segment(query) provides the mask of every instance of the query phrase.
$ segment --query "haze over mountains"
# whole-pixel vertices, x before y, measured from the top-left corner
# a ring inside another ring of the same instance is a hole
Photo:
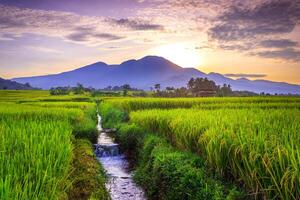
[[[171,62],[164,58],[156,56],[147,56],[138,60],[129,60],[124,62],[119,65],[108,65],[102,62],[99,62],[86,66],[70,71],[57,74],[41,76],[16,78],[11,79],[20,83],[30,83],[31,86],[46,89],[59,86],[74,86],[78,83],[82,83],[85,87],[104,88],[108,86],[117,86],[125,84],[129,84],[133,87],[148,90],[155,84],[160,83],[162,88],[169,86],[178,87],[186,86],[189,79],[193,77],[206,77],[211,80],[215,81],[217,85],[230,84],[233,90],[245,90],[259,93],[262,92],[269,93],[300,94],[300,85],[291,84],[280,82],[275,82],[264,80],[256,80],[252,81],[245,78],[235,80],[216,73],[211,73],[207,74],[193,68],[183,68]]]

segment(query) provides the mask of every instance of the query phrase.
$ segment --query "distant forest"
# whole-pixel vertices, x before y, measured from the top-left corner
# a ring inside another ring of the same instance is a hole
[[[216,97],[237,96],[259,96],[257,95],[266,96],[271,95],[267,93],[262,93],[258,94],[253,92],[247,91],[233,91],[229,84],[218,85],[213,81],[206,78],[191,78],[188,82],[186,87],[175,88],[171,86],[162,88],[160,83],[154,85],[150,88],[150,91],[146,91],[136,88],[131,87],[128,83],[120,86],[109,86],[105,88],[101,89],[97,89],[90,87],[84,87],[82,84],[78,83],[76,87],[56,87],[50,89],[50,95],[67,95],[71,93],[76,94],[82,94],[89,93],[93,96],[139,96],[144,97],[148,96],[161,97],[211,97],[218,96]],[[274,95],[279,95],[278,93]]]

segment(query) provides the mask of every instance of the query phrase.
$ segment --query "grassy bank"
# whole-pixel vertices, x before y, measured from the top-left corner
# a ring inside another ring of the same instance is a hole
[[[145,130],[141,129],[134,124],[126,125],[125,124],[120,127],[117,138],[125,149],[130,149],[133,154],[137,156],[134,178],[137,183],[143,187],[149,199],[172,200],[177,200],[188,199],[192,200],[209,199],[225,199],[230,200],[237,199],[241,199],[245,196],[239,189],[231,184],[225,184],[211,175],[207,174],[204,160],[194,154],[177,150],[170,145],[163,137],[155,136],[152,134],[145,134]]]
[[[109,195],[105,187],[105,174],[102,168],[94,155],[92,146],[91,142],[85,139],[75,139],[74,142],[74,146],[72,166],[72,171],[70,175],[70,178],[72,182],[72,186],[68,192],[68,199],[73,200],[95,199],[106,200],[110,200]]]

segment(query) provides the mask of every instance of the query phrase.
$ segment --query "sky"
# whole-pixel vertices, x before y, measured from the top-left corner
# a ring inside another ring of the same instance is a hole
[[[183,67],[193,67],[207,73],[212,72],[220,73],[232,78],[262,79],[300,84],[300,0],[253,0],[249,1],[241,0],[25,0],[0,0],[0,78],[8,78],[60,73],[100,61],[110,64],[117,64],[130,59],[138,59],[148,55],[162,56]]]

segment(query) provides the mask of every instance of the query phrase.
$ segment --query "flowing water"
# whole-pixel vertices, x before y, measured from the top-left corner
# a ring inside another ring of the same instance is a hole
[[[98,123],[97,127],[100,133],[97,144],[95,146],[95,153],[99,161],[100,161],[108,176],[108,180],[106,184],[106,187],[109,192],[111,196],[112,200],[145,200],[144,193],[141,188],[134,183],[132,179],[132,174],[128,170],[128,163],[124,155],[119,152],[118,144],[114,143],[113,139],[106,133],[102,130],[101,123],[101,118],[98,114]]]

